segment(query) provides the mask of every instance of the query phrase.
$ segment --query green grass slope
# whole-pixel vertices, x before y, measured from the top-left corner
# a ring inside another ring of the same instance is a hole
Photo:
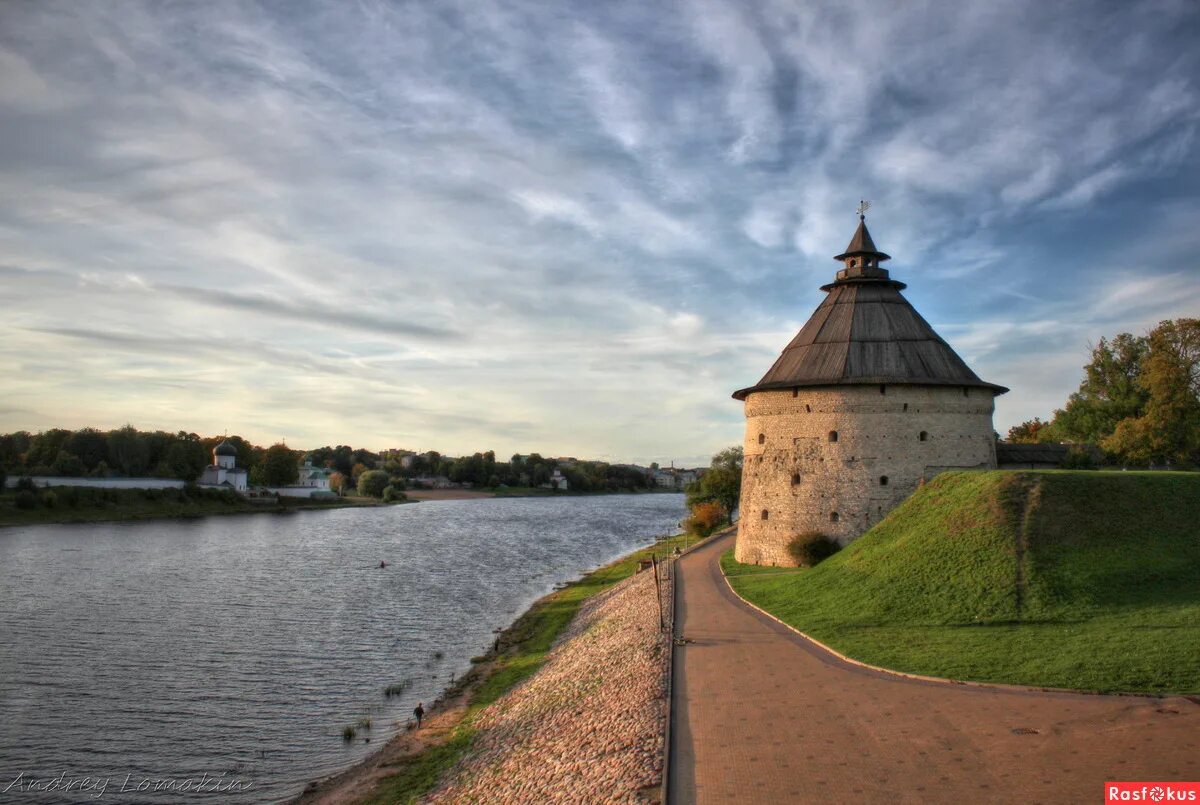
[[[787,574],[754,574],[728,556],[721,562],[736,592],[788,623],[856,659],[896,670],[959,679],[1114,692],[1200,693],[1200,473],[1032,472],[945,472],[926,485],[861,538],[815,568]]]

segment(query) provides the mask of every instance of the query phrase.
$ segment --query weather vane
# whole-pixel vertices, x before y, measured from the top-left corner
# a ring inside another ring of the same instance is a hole
[[[865,220],[865,212],[870,208],[871,204],[868,200],[860,200],[860,203],[856,211],[860,218],[860,220]]]

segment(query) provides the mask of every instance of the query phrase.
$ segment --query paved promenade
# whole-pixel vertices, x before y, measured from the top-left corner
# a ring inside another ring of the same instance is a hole
[[[717,559],[734,544],[730,535],[683,557],[678,564],[678,631],[691,642],[675,649],[670,800],[676,803],[788,802],[1037,803],[1102,803],[1105,780],[1175,781],[1200,779],[1200,705],[1183,698],[1108,697],[960,686],[903,679],[845,663],[747,606],[730,591],[721,576]]]

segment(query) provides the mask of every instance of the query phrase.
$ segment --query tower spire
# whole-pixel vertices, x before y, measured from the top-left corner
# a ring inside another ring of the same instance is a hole
[[[879,267],[880,263],[890,259],[889,255],[878,250],[865,224],[865,213],[871,206],[869,201],[862,200],[856,210],[860,221],[850,243],[842,254],[837,255],[834,259],[844,263],[844,269],[837,271],[837,281],[870,279],[879,280],[889,280],[889,272]]]

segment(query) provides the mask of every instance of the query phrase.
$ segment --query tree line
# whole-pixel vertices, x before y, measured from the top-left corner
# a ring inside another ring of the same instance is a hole
[[[560,461],[537,454],[515,455],[508,461],[498,461],[493,450],[451,459],[435,451],[409,454],[407,459],[396,453],[383,454],[347,445],[325,446],[307,452],[295,450],[280,442],[265,449],[237,435],[204,437],[192,432],[142,431],[130,426],[107,431],[87,427],[79,430],[51,429],[37,433],[22,431],[0,435],[0,475],[88,477],[152,477],[196,481],[212,460],[212,449],[225,439],[237,449],[237,466],[248,470],[252,486],[284,486],[297,482],[300,462],[306,454],[314,466],[332,470],[331,483],[338,492],[356,486],[365,471],[384,471],[389,484],[401,490],[419,478],[432,476],[478,487],[537,487],[548,483],[556,470],[566,479],[572,491],[635,491],[653,487],[653,480],[640,469],[594,461]]]
[[[568,482],[570,490],[584,492],[636,491],[651,488],[654,484],[648,474],[638,468],[598,461],[562,461],[535,453],[526,455],[515,454],[507,461],[498,460],[491,450],[454,458],[446,457],[435,451],[397,456],[390,455],[379,461],[377,466],[395,481],[402,480],[412,486],[420,478],[443,477],[453,482],[483,488],[514,487],[539,487],[549,483],[556,470]],[[347,475],[356,483],[361,472],[371,467],[353,465]],[[340,473],[345,472],[343,465],[334,467]]]
[[[265,486],[285,486],[298,480],[298,463],[303,453],[280,443],[264,448],[238,436],[201,436],[192,432],[140,431],[130,425],[109,431],[90,428],[73,430],[54,428],[34,434],[21,431],[0,435],[0,475],[87,477],[149,477],[196,481],[211,462],[213,447],[226,440],[237,449],[237,466],[248,469],[250,484]]]
[[[1110,462],[1130,466],[1170,466],[1190,469],[1200,466],[1200,318],[1184,318],[1162,322],[1145,336],[1121,333],[1094,346],[1079,389],[1047,421],[1037,417],[1010,428],[1006,440],[1016,443],[1087,443],[1099,445]]]

